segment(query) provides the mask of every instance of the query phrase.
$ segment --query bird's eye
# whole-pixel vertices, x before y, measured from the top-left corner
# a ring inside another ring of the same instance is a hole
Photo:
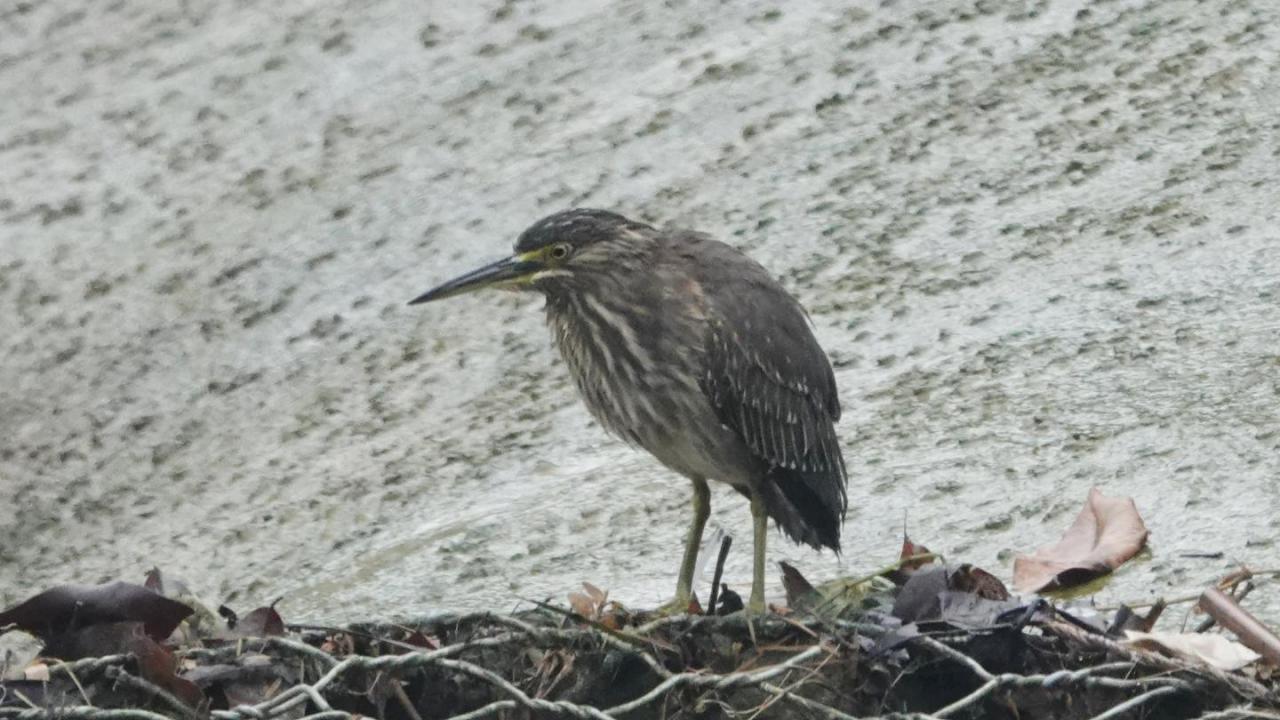
[[[570,245],[562,243],[552,247],[550,251],[550,256],[552,259],[561,260],[565,259],[570,253]]]

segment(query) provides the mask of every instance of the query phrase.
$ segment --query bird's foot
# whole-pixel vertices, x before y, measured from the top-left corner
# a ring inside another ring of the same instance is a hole
[[[675,598],[661,605],[653,611],[654,615],[660,617],[670,617],[689,614],[696,614],[697,608],[693,606],[695,602],[694,598],[688,594],[679,593]]]

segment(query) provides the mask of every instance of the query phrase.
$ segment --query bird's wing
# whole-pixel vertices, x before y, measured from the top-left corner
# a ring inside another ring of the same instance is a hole
[[[843,496],[845,468],[834,425],[841,413],[832,367],[813,335],[802,307],[757,264],[734,250],[722,258],[727,265],[701,279],[707,308],[708,332],[703,387],[721,422],[739,435],[756,455],[777,467],[824,475],[838,481]]]

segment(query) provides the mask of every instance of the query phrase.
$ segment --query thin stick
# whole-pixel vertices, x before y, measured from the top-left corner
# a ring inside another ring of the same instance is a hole
[[[710,593],[708,606],[706,610],[707,614],[716,615],[716,606],[720,590],[721,581],[724,567],[732,542],[732,535],[725,535],[722,540],[714,572],[712,585]]]
[[[1224,627],[1234,633],[1246,647],[1257,652],[1273,664],[1280,665],[1280,638],[1228,595],[1215,587],[1210,587],[1202,594],[1200,606]]]
[[[1118,717],[1130,710],[1165,695],[1180,692],[1176,687],[1165,686],[1154,689],[1124,702],[1099,715],[1095,716],[1090,720],[1107,720]]]

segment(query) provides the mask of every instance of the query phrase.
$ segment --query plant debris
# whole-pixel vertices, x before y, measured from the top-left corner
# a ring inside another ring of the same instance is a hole
[[[100,600],[109,596],[128,608],[154,606],[134,591],[71,593],[99,599],[98,612],[67,624],[39,657],[0,679],[0,719],[57,716],[98,720],[176,718],[195,720],[353,719],[359,717],[416,720],[463,717],[678,718],[970,718],[1076,720],[1119,717],[1127,709],[1170,720],[1231,716],[1232,709],[1280,712],[1280,684],[1272,679],[1276,669],[1225,636],[1197,633],[1136,635],[1122,618],[1089,621],[1039,598],[1026,603],[1011,597],[997,578],[972,566],[916,562],[914,551],[891,567],[863,578],[813,585],[793,566],[782,567],[792,604],[764,616],[700,614],[665,616],[627,608],[588,582],[570,596],[568,609],[544,604],[512,616],[483,613],[341,627],[287,624],[272,604],[241,617],[224,607],[227,623],[174,633],[159,642],[145,629],[147,618],[114,621],[122,610]],[[41,600],[5,612],[32,627],[48,627],[50,617],[65,620],[65,605]],[[885,578],[909,563],[917,565],[900,588]],[[738,597],[724,586],[721,599]]]

